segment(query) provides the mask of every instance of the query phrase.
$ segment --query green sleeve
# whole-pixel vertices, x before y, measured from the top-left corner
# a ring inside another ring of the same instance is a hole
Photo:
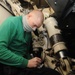
[[[10,45],[11,40],[13,40],[13,38],[12,37],[14,37],[15,34],[15,31],[16,31],[16,27],[14,28],[13,23],[9,22],[7,19],[2,25],[0,25],[0,63],[3,63],[3,64],[10,65],[10,66],[22,67],[22,68],[25,68],[27,66],[28,63],[28,60],[24,58],[22,56],[20,56],[12,52],[11,50],[8,49],[8,46]],[[13,36],[11,37],[11,36]]]

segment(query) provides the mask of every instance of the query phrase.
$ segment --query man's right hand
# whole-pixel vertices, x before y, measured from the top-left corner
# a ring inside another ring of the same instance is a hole
[[[27,67],[31,68],[35,68],[35,67],[39,66],[42,61],[40,58],[36,57],[33,58],[28,61],[28,63]]]

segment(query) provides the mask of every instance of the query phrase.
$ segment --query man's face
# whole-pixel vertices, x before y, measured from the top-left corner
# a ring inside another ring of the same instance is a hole
[[[37,18],[31,16],[29,19],[29,24],[32,28],[34,31],[41,26],[42,23],[39,22],[41,21]]]

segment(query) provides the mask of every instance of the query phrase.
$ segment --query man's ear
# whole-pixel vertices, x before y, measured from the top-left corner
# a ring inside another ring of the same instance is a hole
[[[28,17],[28,19],[32,16],[29,12]]]

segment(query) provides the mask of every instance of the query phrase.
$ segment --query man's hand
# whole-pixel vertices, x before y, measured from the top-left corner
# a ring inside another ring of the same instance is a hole
[[[34,68],[40,65],[41,61],[42,62],[40,58],[36,57],[33,58],[28,61],[28,63],[27,67],[32,68]]]

